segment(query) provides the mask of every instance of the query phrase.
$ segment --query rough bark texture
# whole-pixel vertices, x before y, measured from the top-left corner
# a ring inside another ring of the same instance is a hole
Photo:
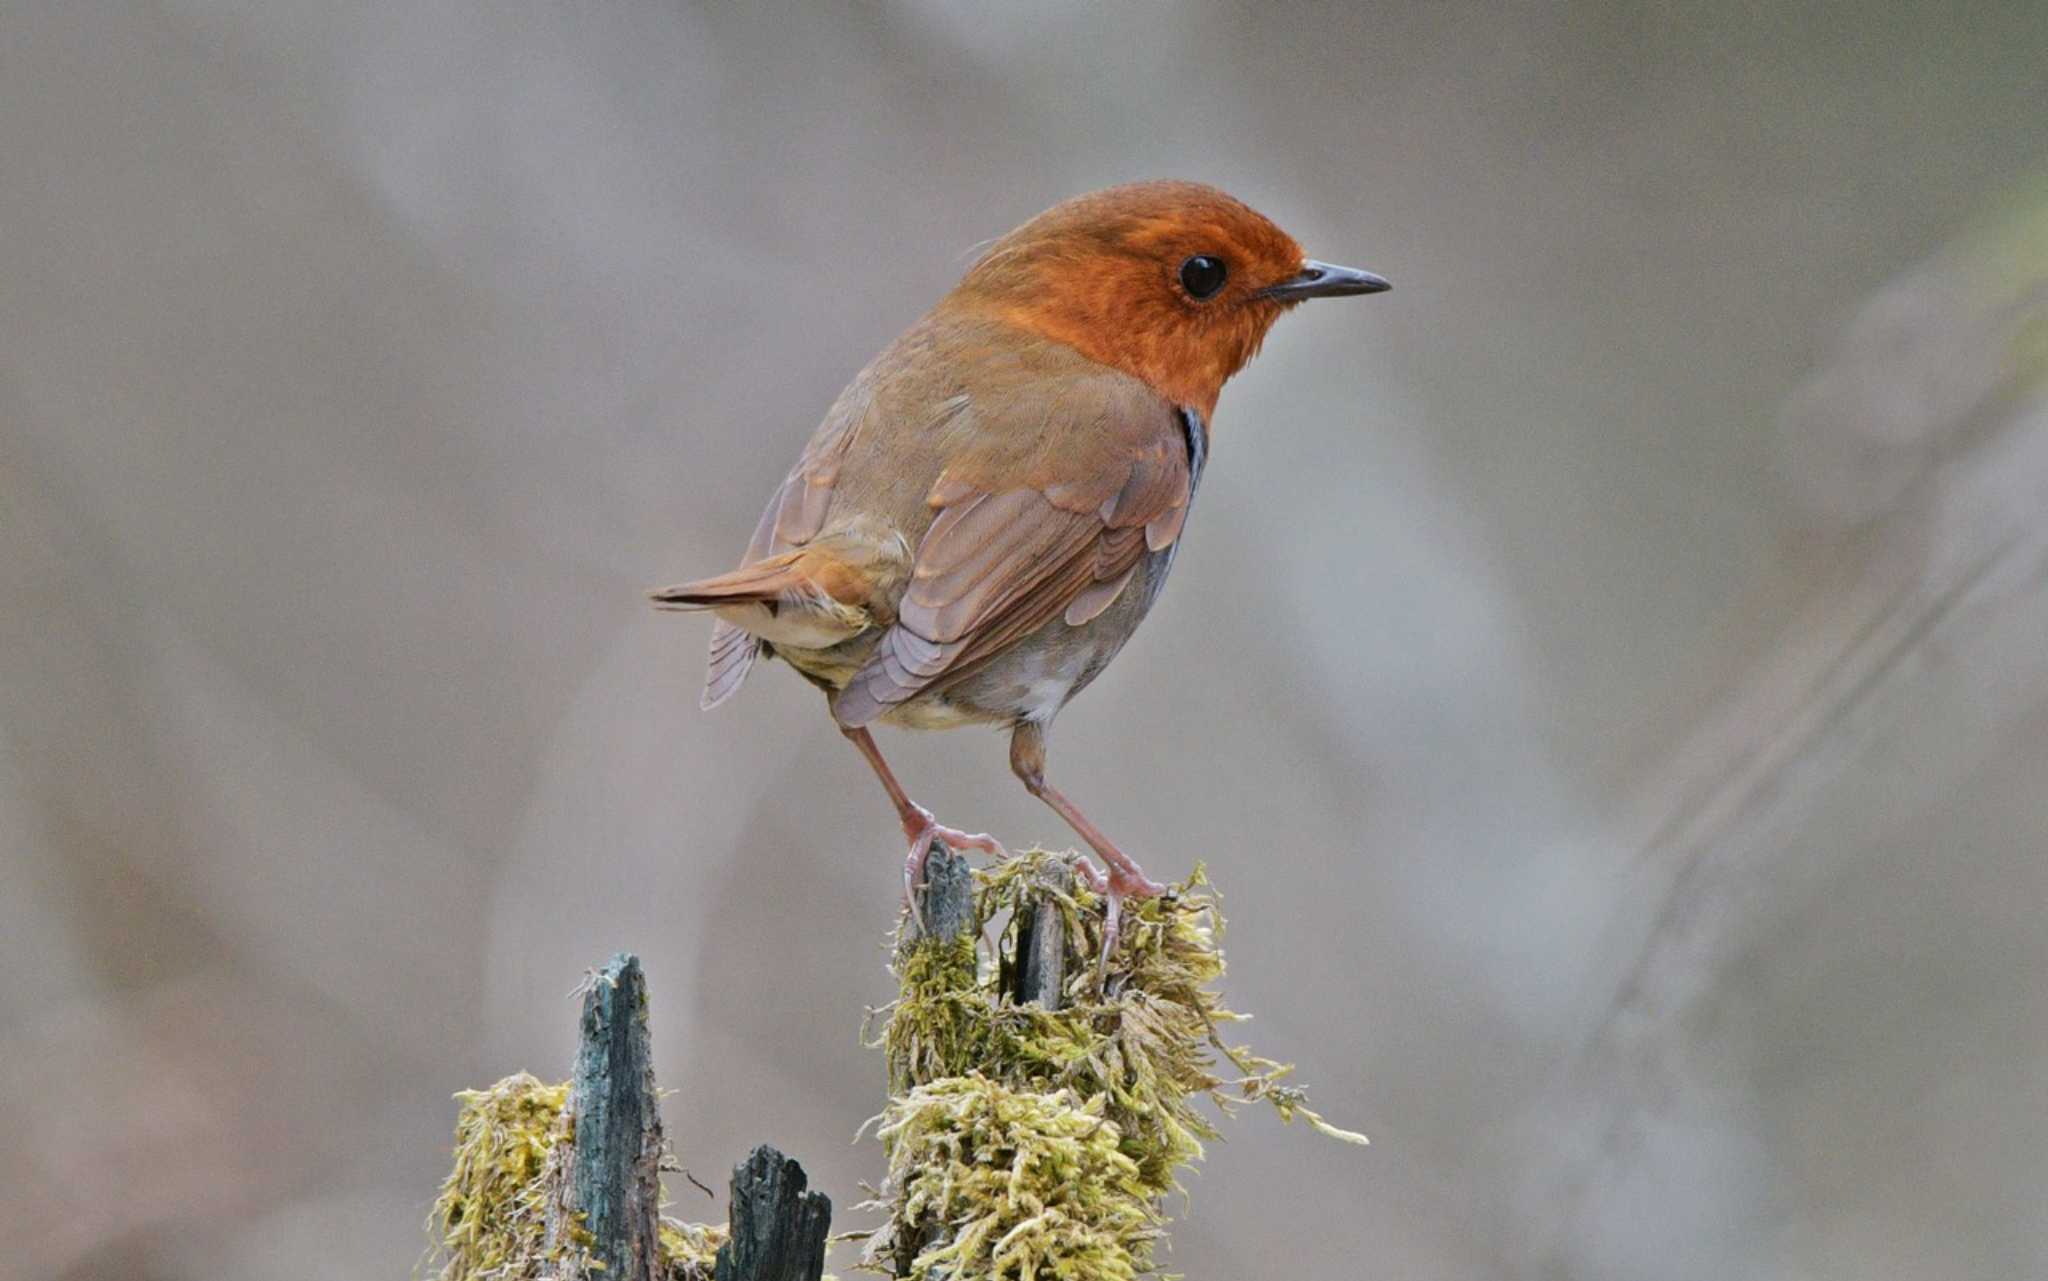
[[[570,1098],[575,1122],[573,1161],[563,1211],[551,1226],[550,1243],[571,1239],[584,1243],[593,1275],[626,1281],[655,1281],[659,1271],[657,1236],[661,1192],[659,1167],[663,1141],[648,1030],[646,985],[637,956],[620,952],[593,978],[582,1000],[580,1044]],[[564,1275],[582,1275],[581,1265],[574,1265]]]
[[[731,1238],[718,1252],[716,1281],[820,1281],[831,1217],[831,1202],[824,1194],[807,1190],[807,1177],[799,1163],[764,1144],[734,1169],[731,1184]]]
[[[948,940],[971,934],[976,928],[972,871],[966,858],[955,853],[942,843],[934,841],[926,864],[924,885],[916,890],[917,917],[923,927],[912,936]]]

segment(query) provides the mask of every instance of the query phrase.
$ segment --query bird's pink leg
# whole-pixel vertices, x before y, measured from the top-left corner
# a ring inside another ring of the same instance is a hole
[[[931,812],[910,799],[881,754],[870,733],[864,728],[842,730],[868,762],[883,785],[896,809],[909,845],[904,868],[904,887],[906,900],[915,912],[915,889],[922,881],[931,844],[937,840],[956,850],[981,849],[1000,859],[1008,858],[1008,853],[1000,843],[987,834],[972,834],[939,824]]]
[[[1139,864],[1121,850],[1062,793],[1047,781],[1044,774],[1045,748],[1043,727],[1028,721],[1014,730],[1011,748],[1011,766],[1030,793],[1050,806],[1109,865],[1106,877],[1082,862],[1083,873],[1094,889],[1105,894],[1107,905],[1103,962],[1114,952],[1118,938],[1123,901],[1128,898],[1147,899],[1163,895],[1168,887],[1148,878]]]

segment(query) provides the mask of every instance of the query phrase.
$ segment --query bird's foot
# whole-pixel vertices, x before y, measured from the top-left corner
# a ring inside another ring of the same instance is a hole
[[[1009,858],[1007,850],[990,835],[968,833],[939,824],[932,813],[920,806],[912,805],[902,821],[909,843],[904,872],[904,898],[921,932],[926,928],[915,892],[924,882],[925,869],[932,843],[940,842],[957,852],[969,849],[980,849],[1000,860]]]
[[[1147,877],[1135,861],[1123,856],[1120,861],[1112,861],[1106,874],[1084,858],[1078,861],[1077,870],[1090,889],[1106,898],[1106,907],[1102,950],[1098,958],[1098,980],[1106,974],[1108,962],[1118,946],[1124,901],[1133,898],[1141,900],[1159,897],[1168,892],[1168,886]]]

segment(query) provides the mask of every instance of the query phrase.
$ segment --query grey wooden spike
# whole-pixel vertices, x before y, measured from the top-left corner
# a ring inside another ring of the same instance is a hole
[[[590,1258],[601,1264],[606,1281],[655,1281],[658,1271],[659,1164],[663,1143],[647,1021],[647,995],[643,972],[636,956],[620,952],[592,979],[582,998],[579,1047],[571,1094],[575,1127],[568,1209],[579,1212]]]
[[[718,1250],[715,1281],[819,1281],[822,1275],[832,1204],[822,1192],[807,1191],[807,1176],[798,1162],[763,1144],[734,1169],[731,1185],[730,1240]]]

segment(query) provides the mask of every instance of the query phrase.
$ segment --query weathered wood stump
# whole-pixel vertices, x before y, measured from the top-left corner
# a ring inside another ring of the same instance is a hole
[[[807,1190],[807,1178],[800,1163],[763,1144],[734,1169],[731,1183],[730,1240],[717,1252],[716,1281],[821,1281],[832,1203],[823,1193]]]
[[[909,946],[925,939],[950,941],[973,933],[977,927],[974,906],[974,890],[972,869],[966,858],[955,853],[942,842],[934,841],[929,850],[923,884],[913,889],[914,914],[911,930],[905,934]]]
[[[582,1000],[580,1045],[570,1092],[575,1128],[570,1180],[548,1225],[551,1248],[581,1243],[584,1251],[565,1250],[563,1256],[573,1260],[564,1275],[601,1271],[606,1280],[655,1281],[659,1274],[658,1227],[661,1198],[660,1167],[664,1146],[647,1021],[647,996],[644,976],[636,956],[620,952],[589,980]]]

